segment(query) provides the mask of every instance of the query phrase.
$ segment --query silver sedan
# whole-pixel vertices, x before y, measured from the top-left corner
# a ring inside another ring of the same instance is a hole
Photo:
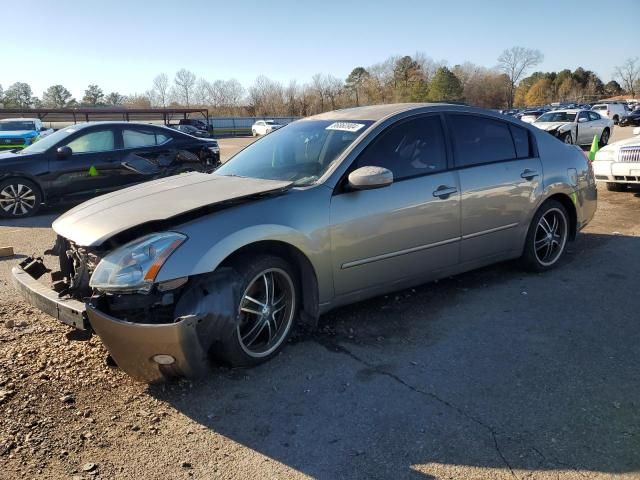
[[[505,260],[517,259],[528,269],[539,273],[559,264],[568,242],[591,220],[597,207],[594,175],[583,153],[534,127],[488,111],[463,106],[435,104],[400,104],[357,108],[326,113],[292,123],[245,148],[213,174],[193,173],[151,182],[90,200],[61,216],[52,226],[59,236],[52,254],[57,256],[61,268],[53,274],[55,292],[36,280],[45,271],[40,259],[27,259],[13,270],[16,287],[35,305],[74,327],[96,331],[118,365],[137,379],[157,381],[176,375],[196,375],[206,371],[209,358],[215,357],[232,365],[251,366],[273,357],[282,347],[296,322],[314,326],[321,314],[342,305]]]

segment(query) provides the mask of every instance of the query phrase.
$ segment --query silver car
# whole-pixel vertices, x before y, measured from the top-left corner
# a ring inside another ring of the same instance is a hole
[[[429,104],[396,104],[333,111],[295,122],[251,144],[212,174],[192,173],[158,180],[93,199],[60,216],[52,225],[59,238],[50,253],[58,257],[59,271],[52,272],[53,290],[36,280],[47,271],[41,260],[29,258],[12,270],[16,286],[30,302],[71,326],[96,331],[117,364],[132,376],[149,382],[179,375],[193,376],[205,372],[212,356],[232,365],[247,366],[265,361],[279,352],[295,323],[315,325],[320,314],[346,304],[504,260],[519,259],[525,267],[540,272],[556,266],[567,245],[594,215],[597,197],[593,173],[583,153],[536,128],[493,112],[457,105]]]
[[[546,131],[567,144],[588,145],[592,143],[595,135],[597,139],[600,147],[605,146],[611,137],[614,127],[614,122],[594,111],[574,109],[556,110],[545,113],[537,118],[531,125]]]

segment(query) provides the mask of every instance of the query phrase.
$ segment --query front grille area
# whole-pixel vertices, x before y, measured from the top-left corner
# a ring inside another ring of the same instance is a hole
[[[640,147],[634,147],[621,148],[619,154],[618,158],[618,162],[633,163],[640,162]]]

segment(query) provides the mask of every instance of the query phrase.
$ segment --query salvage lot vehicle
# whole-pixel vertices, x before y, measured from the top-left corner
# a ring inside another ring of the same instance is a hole
[[[626,190],[629,185],[640,185],[640,127],[633,129],[634,137],[613,143],[603,148],[597,152],[593,164],[594,173],[597,182],[606,183],[606,188],[610,191],[621,192]]]
[[[545,113],[532,123],[532,125],[545,131],[556,137],[567,144],[586,145],[591,144],[594,136],[597,136],[600,145],[603,146],[607,144],[613,131],[614,125],[612,120],[601,117],[598,113],[587,110],[569,109],[567,110],[557,110]]]
[[[179,125],[168,125],[168,127],[186,134],[194,136],[200,138],[210,138],[210,134],[206,130],[202,130],[195,127],[191,125],[183,125],[177,124]]]
[[[265,135],[283,127],[283,125],[277,123],[273,120],[259,120],[254,123],[251,128],[253,136],[261,135]]]
[[[619,126],[640,126],[640,108],[639,110],[635,110],[626,114],[625,116],[621,117],[619,122]]]
[[[195,173],[155,181],[90,200],[61,216],[52,225],[59,237],[51,253],[59,256],[60,270],[53,273],[53,291],[36,280],[47,271],[41,259],[29,258],[12,270],[15,285],[29,302],[75,328],[95,330],[118,365],[133,377],[152,382],[178,375],[194,376],[206,371],[210,354],[236,367],[254,365],[275,356],[286,340],[296,319],[314,326],[319,315],[335,307],[504,260],[519,258],[531,270],[544,271],[558,265],[568,242],[593,218],[598,197],[590,165],[579,149],[561,143],[541,131],[496,113],[465,106],[438,104],[403,104],[355,108],[327,113],[297,121],[248,146],[211,175]]]
[[[549,110],[547,109],[535,109],[531,110],[527,110],[522,113],[520,117],[520,120],[526,123],[531,123],[533,122],[543,114],[547,112]]]
[[[76,201],[156,178],[194,170],[206,172],[213,170],[219,162],[219,147],[215,141],[200,139],[163,127],[124,122],[98,122],[71,126],[60,130],[19,151],[0,153],[0,216],[12,218],[30,216],[37,212],[43,203],[48,205],[68,201]]]
[[[0,120],[0,150],[11,150],[24,148],[34,143],[41,138],[53,133],[53,129],[44,127],[41,120],[36,118],[16,118],[14,119],[4,119]]]
[[[626,103],[620,102],[613,102],[609,103],[600,103],[593,105],[592,110],[597,112],[603,117],[611,119],[617,126],[620,119],[629,112]]]

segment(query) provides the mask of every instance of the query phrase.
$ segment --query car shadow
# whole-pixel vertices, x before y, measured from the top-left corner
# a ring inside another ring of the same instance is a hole
[[[582,234],[570,247],[563,265],[543,274],[524,273],[513,263],[505,263],[339,309],[322,317],[317,332],[298,334],[276,359],[253,369],[226,369],[218,366],[206,380],[149,386],[149,393],[214,432],[314,478],[440,478],[521,476],[535,471],[571,472],[576,475],[629,473],[640,471],[640,384],[637,373],[640,367],[638,318],[637,267],[640,262],[640,237]]]

